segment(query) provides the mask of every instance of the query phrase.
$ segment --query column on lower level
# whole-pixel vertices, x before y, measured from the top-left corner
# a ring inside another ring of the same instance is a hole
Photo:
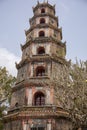
[[[31,106],[32,104],[32,88],[29,88],[28,91],[28,105]]]
[[[24,121],[23,122],[23,130],[30,130],[29,123],[28,123]]]
[[[52,129],[51,126],[51,122],[48,122],[47,125],[47,130],[51,130]]]

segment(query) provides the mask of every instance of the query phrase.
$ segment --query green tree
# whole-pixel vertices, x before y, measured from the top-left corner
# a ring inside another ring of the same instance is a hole
[[[87,125],[87,61],[84,62],[80,61],[81,62],[76,61],[76,64],[73,64],[71,65],[70,74],[72,82],[72,85],[71,83],[73,90],[73,108],[71,109],[71,113],[73,116],[73,120],[74,118],[75,123],[77,126],[78,127],[82,125]]]
[[[10,73],[6,70],[5,66],[4,68],[0,67],[0,130],[2,130],[3,126],[2,120],[3,112],[4,110],[5,112],[6,107],[7,107],[5,102],[8,101],[8,104],[10,102],[11,94],[11,88],[14,84],[16,80],[16,78],[9,74]]]
[[[58,104],[58,106],[59,106],[66,109],[67,110],[68,110],[73,121],[74,125],[74,127],[80,127],[82,125],[87,125],[87,61],[83,62],[82,61],[78,62],[77,59],[75,64],[72,63],[67,66],[68,65],[63,65],[62,70],[60,70],[60,74],[55,76],[51,78],[51,83],[53,83],[55,92],[55,96],[57,100]],[[57,73],[56,69],[59,69],[55,67],[55,69],[53,73],[55,74],[56,71]]]

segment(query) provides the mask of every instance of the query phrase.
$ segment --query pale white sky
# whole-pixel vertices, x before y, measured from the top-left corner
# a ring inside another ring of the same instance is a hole
[[[0,66],[6,66],[10,73],[16,76],[15,61],[19,61],[21,57],[21,53],[20,44],[24,44],[25,42],[25,35],[24,30],[28,29],[29,27],[29,18],[33,17],[32,6],[35,6],[37,2],[37,0],[0,0]],[[49,0],[50,5],[51,4],[55,4],[56,6],[56,16],[58,16],[59,20],[59,24],[61,28],[62,26],[63,37],[63,41],[66,41],[67,49],[67,53],[66,58],[75,61],[76,56],[77,58],[85,61],[86,59],[87,61],[87,0]],[[45,0],[40,0],[38,1],[42,2]]]

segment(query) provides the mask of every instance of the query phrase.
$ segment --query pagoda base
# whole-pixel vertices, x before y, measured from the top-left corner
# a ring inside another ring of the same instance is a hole
[[[46,106],[44,107],[40,106],[36,107],[36,106],[31,107],[27,107],[23,106],[25,107],[17,108],[13,109],[8,112],[8,116],[7,114],[4,118],[4,130],[72,130],[72,122],[70,118],[69,117],[69,113],[66,111],[60,108],[53,106]]]

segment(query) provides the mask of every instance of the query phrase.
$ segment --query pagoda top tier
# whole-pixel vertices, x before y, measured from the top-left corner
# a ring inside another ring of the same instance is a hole
[[[43,4],[42,2],[41,4],[38,0],[37,3],[38,4],[34,7],[33,8],[33,12],[35,13],[38,8],[40,8],[49,7],[52,11],[53,9],[54,15],[55,13],[55,5],[52,6],[52,5],[48,3],[49,2],[44,0]]]

